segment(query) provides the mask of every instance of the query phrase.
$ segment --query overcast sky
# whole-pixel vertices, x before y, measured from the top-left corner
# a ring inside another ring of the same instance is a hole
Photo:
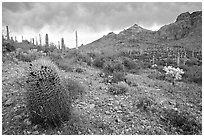
[[[44,3],[36,2],[37,3],[29,2],[25,3],[3,2],[2,7],[2,26],[4,30],[6,25],[10,27],[11,36],[17,36],[17,40],[21,42],[21,35],[22,36],[30,41],[31,37],[38,37],[40,32],[44,44],[45,34],[48,33],[49,37],[49,42],[57,43],[63,37],[65,40],[65,45],[71,48],[75,46],[75,31],[78,30],[78,41],[79,45],[83,44],[87,44],[103,36],[112,31],[116,33],[125,29],[135,24],[147,29],[154,30],[158,30],[162,25],[169,24],[175,21],[177,16],[181,13],[189,11],[190,13],[194,11],[202,10],[202,3],[185,3],[181,2],[177,3],[157,3],[153,2],[151,3],[147,2],[141,3],[136,2],[128,3],[123,3],[119,2],[115,3],[106,2],[100,3],[87,3],[89,2],[81,3],[77,3],[63,2],[56,3],[52,2],[48,3],[42,2]]]

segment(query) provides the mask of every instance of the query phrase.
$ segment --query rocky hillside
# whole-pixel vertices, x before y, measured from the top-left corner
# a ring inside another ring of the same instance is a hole
[[[202,11],[197,11],[192,13],[186,12],[181,14],[177,17],[175,22],[167,25],[162,26],[158,31],[153,31],[145,29],[135,24],[129,28],[122,31],[118,34],[116,34],[112,32],[93,42],[84,46],[80,47],[81,50],[89,52],[90,51],[103,51],[108,53],[108,51],[111,52],[112,50],[116,51],[126,49],[131,49],[146,48],[152,46],[161,46],[159,45],[168,46],[182,46],[191,49],[201,50],[202,48]]]

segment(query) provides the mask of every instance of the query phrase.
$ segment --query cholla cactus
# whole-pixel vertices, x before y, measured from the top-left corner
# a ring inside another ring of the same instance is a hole
[[[171,66],[166,67],[166,65],[163,70],[167,72],[164,74],[168,75],[166,76],[172,79],[172,84],[174,85],[176,80],[181,80],[182,78],[182,74],[184,74],[184,73],[183,69],[177,68],[175,68]]]
[[[65,82],[61,74],[56,65],[51,62],[50,60],[46,59],[39,59],[37,60],[32,62],[29,67],[27,73],[27,94],[26,94],[28,102],[28,107],[30,114],[30,118],[32,122],[32,123],[45,125],[46,124],[50,125],[59,126],[63,121],[68,120],[70,112],[71,100],[69,95],[69,91],[65,88]]]

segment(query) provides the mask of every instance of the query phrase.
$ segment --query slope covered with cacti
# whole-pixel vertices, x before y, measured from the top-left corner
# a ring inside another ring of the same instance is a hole
[[[201,125],[202,127],[202,86],[198,83],[194,83],[200,78],[189,74],[193,73],[184,69],[186,76],[182,76],[190,79],[195,78],[194,81],[187,81],[183,79],[180,81],[175,81],[174,85],[166,78],[161,66],[153,66],[138,61],[134,61],[129,57],[120,55],[114,56],[107,56],[95,54],[90,55],[81,53],[76,52],[67,52],[65,55],[53,53],[41,59],[35,59],[29,62],[16,58],[16,53],[9,52],[3,64],[2,83],[2,133],[6,135],[14,134],[27,135],[46,134],[85,135],[116,135],[120,134],[129,135],[148,135],[153,134],[157,135],[198,134],[202,134]]]

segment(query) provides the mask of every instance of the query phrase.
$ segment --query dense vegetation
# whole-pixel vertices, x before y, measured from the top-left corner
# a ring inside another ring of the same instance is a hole
[[[88,53],[83,53],[78,50],[69,50],[63,53],[56,49],[50,48],[46,49],[33,46],[29,49],[20,48],[11,42],[3,41],[2,46],[3,50],[2,58],[4,70],[3,73],[3,121],[3,134],[202,134],[202,126],[201,122],[202,112],[202,95],[201,91],[202,81],[202,60],[199,52],[193,57],[188,54],[188,61],[177,64],[175,53],[177,53],[177,48],[167,56],[160,50],[148,50],[142,54],[136,51],[128,52],[124,50],[116,54],[108,55],[101,53],[92,52]],[[37,59],[47,57],[57,65],[60,70],[67,77],[67,90],[72,91],[70,95],[73,100],[73,113],[69,120],[56,129],[45,129],[39,126],[33,125],[27,117],[27,109],[25,105],[23,108],[17,108],[17,111],[13,112],[8,111],[16,104],[7,100],[16,100],[17,103],[24,104],[24,94],[19,91],[24,90],[24,75],[16,74],[18,77],[13,81],[11,79],[5,80],[7,76],[7,72],[15,73],[6,66],[13,64],[24,74],[23,69],[31,62]],[[184,70],[184,75],[182,75],[182,80],[178,81],[175,85],[171,85],[170,81],[166,76],[163,67],[167,65],[180,68]],[[10,87],[9,82],[13,82],[14,86],[11,90],[17,90],[20,95],[15,97],[15,99],[11,99],[15,94],[10,95],[8,92]],[[108,117],[112,120],[109,124],[103,121]],[[84,103],[85,101],[89,106],[83,107]],[[96,115],[102,115],[98,119]],[[17,115],[21,118],[16,118]],[[82,108],[77,107],[82,106]]]

